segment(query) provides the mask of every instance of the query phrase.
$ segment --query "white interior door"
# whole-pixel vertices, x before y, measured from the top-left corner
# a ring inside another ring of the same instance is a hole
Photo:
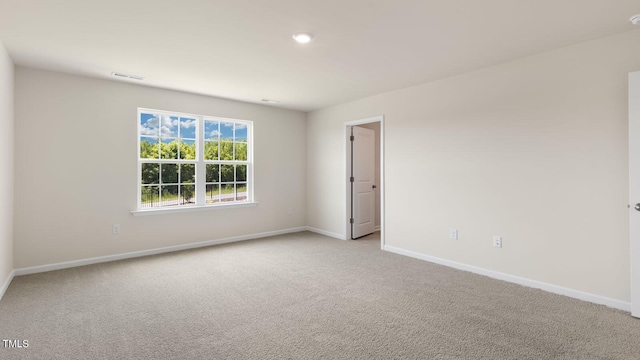
[[[375,131],[357,126],[353,126],[351,139],[352,149],[352,176],[351,180],[352,184],[352,233],[351,238],[354,239],[373,233],[375,226],[375,154]]]
[[[630,187],[629,191],[630,195],[630,232],[631,270],[631,292],[632,316],[640,317],[640,72],[634,72],[629,74],[629,161]]]

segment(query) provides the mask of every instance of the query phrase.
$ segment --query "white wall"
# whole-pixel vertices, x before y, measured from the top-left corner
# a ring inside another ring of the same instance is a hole
[[[315,111],[308,115],[307,225],[330,232],[343,234],[345,188],[341,177],[343,161],[343,122],[379,115],[385,115],[385,173],[386,245],[627,302],[630,298],[630,285],[628,202],[627,73],[640,69],[640,31],[636,30],[530,57],[450,78]],[[492,235],[503,235],[503,249],[492,248]],[[459,228],[459,241],[448,240],[448,229]]]
[[[15,83],[15,180],[15,268],[21,268],[225,238],[305,226],[305,195],[306,125],[304,113],[130,84],[17,67]],[[129,213],[136,208],[137,169],[137,107],[254,120],[255,178],[255,197],[259,206],[173,214],[135,217]],[[113,223],[122,224],[122,234],[112,235]],[[293,208],[293,215],[287,215],[287,207]]]
[[[13,209],[14,163],[13,159],[14,151],[14,140],[13,136],[14,130],[14,66],[2,43],[0,43],[0,298],[2,294],[2,288],[13,269]]]

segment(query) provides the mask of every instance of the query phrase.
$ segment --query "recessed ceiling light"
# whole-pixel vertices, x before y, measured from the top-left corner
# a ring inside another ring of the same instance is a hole
[[[261,99],[261,101],[266,103],[275,104],[279,103],[278,101],[269,99]]]
[[[110,73],[114,76],[122,77],[137,80],[143,80],[144,78],[145,77],[133,75],[123,73],[115,72]]]
[[[308,43],[313,39],[313,36],[311,34],[307,33],[295,33],[297,34],[293,34],[293,38],[296,42],[301,43],[303,44]]]
[[[631,17],[630,20],[634,25],[640,25],[640,14],[638,14]]]

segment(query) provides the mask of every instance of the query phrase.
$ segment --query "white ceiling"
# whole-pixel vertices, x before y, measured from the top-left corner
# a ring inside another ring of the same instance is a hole
[[[146,80],[136,83],[258,103],[264,98],[279,100],[276,106],[307,111],[442,78],[596,38],[634,30],[628,18],[640,11],[640,0],[308,0],[0,0],[0,39],[16,64],[26,66],[112,79],[111,72],[115,71],[144,76]],[[314,41],[306,45],[295,44],[290,35],[302,31],[314,33]]]

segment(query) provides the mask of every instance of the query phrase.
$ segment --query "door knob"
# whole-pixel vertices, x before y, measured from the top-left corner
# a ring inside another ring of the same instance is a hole
[[[634,209],[638,211],[640,211],[640,203],[636,203],[638,204],[635,204]]]
[[[374,189],[378,187],[376,185],[372,185],[373,190]],[[637,204],[638,208],[636,209],[640,211],[640,204]]]

